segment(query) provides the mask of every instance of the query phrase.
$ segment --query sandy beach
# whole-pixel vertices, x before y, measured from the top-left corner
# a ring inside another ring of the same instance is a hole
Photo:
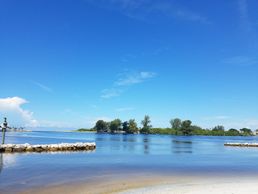
[[[216,179],[218,180],[198,180],[187,183],[184,183],[166,184],[155,186],[148,186],[143,188],[133,189],[128,190],[123,192],[119,192],[119,194],[247,194],[245,193],[252,194],[257,194],[258,192],[257,179],[253,180],[241,180],[231,179],[233,180],[227,179],[222,180]]]
[[[179,176],[163,176],[159,175],[153,176],[147,176],[141,175],[133,176],[131,175],[127,177],[113,177],[113,179],[110,177],[104,177],[96,181],[83,183],[83,182],[71,184],[55,185],[29,190],[22,192],[22,194],[30,194],[34,193],[43,194],[51,194],[58,193],[71,194],[69,193],[78,194],[157,194],[155,193],[162,194],[219,194],[258,194],[258,187],[257,183],[258,179],[258,176],[238,176],[240,177],[234,176],[186,176],[187,175]]]

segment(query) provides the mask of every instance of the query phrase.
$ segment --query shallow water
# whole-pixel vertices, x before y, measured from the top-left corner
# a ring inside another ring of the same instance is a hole
[[[38,144],[71,142],[96,142],[98,148],[92,152],[54,153],[33,153],[11,154],[0,154],[0,193],[7,193],[16,192],[27,188],[31,188],[51,184],[57,184],[80,181],[88,181],[111,175],[123,175],[131,173],[162,173],[166,174],[187,173],[199,173],[208,174],[221,173],[237,175],[242,174],[258,175],[258,148],[246,148],[224,147],[224,142],[258,142],[258,137],[216,137],[196,136],[188,137],[164,135],[118,135],[87,133],[71,132],[24,132],[22,133],[7,133],[6,143],[23,143]]]

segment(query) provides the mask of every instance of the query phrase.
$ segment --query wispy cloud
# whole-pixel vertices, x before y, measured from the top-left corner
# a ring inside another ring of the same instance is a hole
[[[112,87],[101,91],[101,98],[107,99],[110,98],[120,96],[125,90],[127,88],[130,86],[137,84],[139,84],[148,80],[155,77],[157,74],[153,72],[144,71],[138,72],[132,72],[126,71],[126,72],[119,74],[119,79],[114,82]]]
[[[126,16],[135,19],[143,21],[149,21],[154,22],[154,20],[161,17],[165,17],[171,19],[178,19],[188,21],[203,23],[210,23],[207,17],[203,16],[199,13],[190,10],[180,5],[175,3],[175,1],[165,0],[153,1],[155,0],[99,0],[101,1],[85,0],[88,2],[97,6],[108,9],[117,11]]]
[[[137,84],[145,81],[156,76],[156,73],[152,72],[140,72],[136,73],[127,73],[122,76],[124,77],[122,77],[117,81],[114,83],[118,86],[127,86]]]
[[[119,112],[126,112],[131,111],[136,109],[132,107],[121,107],[123,108],[118,108],[114,111]]]
[[[105,98],[106,99],[114,97],[121,96],[119,95],[123,92],[119,89],[115,88],[110,88],[112,89],[106,89],[102,90],[101,98]]]
[[[53,90],[49,87],[41,83],[34,81],[32,81],[33,84],[37,86],[41,89],[47,92],[53,92]]]
[[[243,56],[235,56],[233,57],[227,58],[222,61],[223,63],[235,65],[242,66],[249,66],[258,64],[258,59],[253,57]]]
[[[223,120],[227,120],[231,118],[230,116],[222,115],[216,115],[218,116],[213,116],[203,117],[203,120],[213,121],[216,120],[214,121]]]

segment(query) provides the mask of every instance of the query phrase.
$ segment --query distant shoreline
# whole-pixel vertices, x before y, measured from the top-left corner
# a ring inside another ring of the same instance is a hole
[[[172,133],[171,134],[168,128],[164,129],[156,128],[152,128],[154,129],[150,129],[150,133],[145,133],[145,135],[167,135],[184,136],[213,136],[217,137],[224,136],[228,137],[237,136],[241,137],[246,136],[256,136],[253,134],[242,135],[240,134],[228,134],[220,135],[209,133],[211,134],[194,134],[188,135],[176,134],[171,130]],[[98,132],[97,130],[91,129],[85,129],[81,128],[76,130],[66,131],[67,132],[85,132],[89,133],[106,134],[115,134],[132,135],[136,135],[141,133],[126,133],[125,131],[109,132]]]

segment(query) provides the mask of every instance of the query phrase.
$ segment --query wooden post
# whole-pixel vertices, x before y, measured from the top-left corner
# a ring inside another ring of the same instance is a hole
[[[4,154],[0,153],[0,175],[1,173],[1,172],[3,168],[3,155]]]
[[[2,144],[6,143],[5,142],[5,128],[2,128]]]
[[[7,118],[4,118],[4,121],[2,125],[2,144],[6,143],[5,142],[5,133],[8,125],[7,120]]]

